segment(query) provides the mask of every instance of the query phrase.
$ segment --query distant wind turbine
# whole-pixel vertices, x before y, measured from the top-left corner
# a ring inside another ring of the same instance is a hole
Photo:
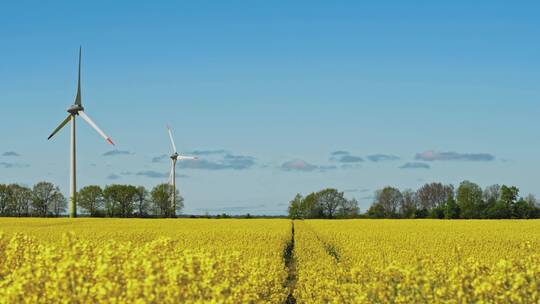
[[[81,64],[82,46],[79,50],[78,83],[77,88],[77,92],[74,104],[67,109],[68,115],[66,119],[56,128],[48,138],[49,140],[57,133],[69,122],[71,121],[71,133],[70,156],[70,208],[69,213],[70,217],[77,217],[77,199],[76,176],[76,116],[80,116],[84,120],[102,136],[106,141],[112,145],[114,145],[110,137],[107,136],[91,119],[84,111],[81,101]]]
[[[172,197],[171,201],[172,207],[173,217],[176,217],[176,168],[175,168],[177,160],[197,160],[199,157],[187,156],[179,155],[177,152],[176,146],[174,142],[172,133],[171,128],[167,126],[169,136],[173,149],[173,153],[170,157],[172,161],[171,165],[170,182],[172,189]]]

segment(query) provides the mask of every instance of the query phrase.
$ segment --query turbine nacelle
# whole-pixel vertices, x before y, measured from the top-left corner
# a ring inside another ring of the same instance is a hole
[[[79,111],[84,111],[84,107],[80,105],[76,104],[72,104],[67,110],[67,112],[73,115],[78,115],[79,113]]]
[[[171,159],[175,161],[180,160],[197,160],[200,158],[193,156],[185,156],[181,155],[176,152],[170,156]]]

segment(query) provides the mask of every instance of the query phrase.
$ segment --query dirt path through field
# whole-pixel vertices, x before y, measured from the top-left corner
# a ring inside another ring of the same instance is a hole
[[[286,284],[289,290],[289,294],[284,304],[293,304],[297,302],[293,294],[295,288],[296,282],[296,260],[294,254],[295,239],[295,235],[294,220],[292,223],[292,230],[291,239],[288,243],[286,248],[284,252],[284,258],[285,264],[288,270],[288,275],[287,279]]]

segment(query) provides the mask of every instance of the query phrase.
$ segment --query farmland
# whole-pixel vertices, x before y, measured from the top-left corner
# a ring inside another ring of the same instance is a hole
[[[154,220],[132,219],[35,219],[1,218],[0,226],[0,303],[110,302],[170,303],[183,302],[255,303],[281,303],[295,299],[297,303],[522,303],[535,303],[539,302],[540,276],[540,221],[348,220],[343,221],[266,219],[170,219]]]

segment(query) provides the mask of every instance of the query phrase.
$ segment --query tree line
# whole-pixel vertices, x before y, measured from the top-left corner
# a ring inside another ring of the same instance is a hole
[[[290,218],[373,218],[409,218],[462,219],[529,219],[540,218],[540,207],[534,195],[530,194],[524,197],[519,196],[519,190],[516,186],[498,185],[492,185],[482,189],[479,185],[469,181],[463,181],[456,190],[451,184],[433,183],[428,183],[416,190],[408,189],[401,191],[394,187],[388,186],[376,191],[373,202],[367,211],[363,214],[359,213],[358,203],[355,199],[347,200],[342,192],[332,189],[327,189],[309,194],[305,197],[299,194],[289,203],[288,214]]]
[[[176,210],[172,210],[172,186],[168,184],[159,184],[149,191],[143,186],[112,184],[103,188],[97,185],[86,186],[77,192],[77,203],[82,215],[94,217],[175,217],[182,209],[184,200],[176,189]],[[56,217],[65,215],[67,208],[67,200],[58,187],[49,182],[38,182],[32,188],[16,184],[0,184],[0,216],[14,216],[23,217],[27,216],[48,217]]]
[[[534,195],[530,194],[524,197],[519,196],[519,190],[516,186],[498,185],[492,185],[482,189],[478,184],[468,181],[463,181],[455,190],[453,185],[445,185],[441,183],[427,183],[415,191],[409,189],[402,191],[396,188],[388,186],[376,192],[374,201],[366,213],[367,217],[380,218],[427,218],[450,219],[527,219],[540,218],[540,208]]]

